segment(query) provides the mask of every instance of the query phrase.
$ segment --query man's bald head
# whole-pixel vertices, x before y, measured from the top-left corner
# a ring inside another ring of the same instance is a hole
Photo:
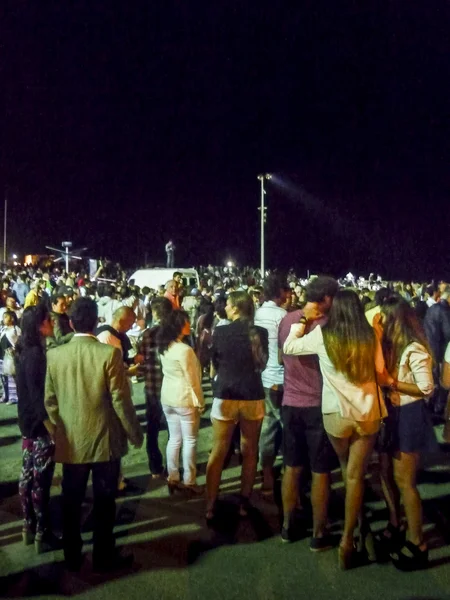
[[[113,313],[112,327],[118,331],[118,332],[125,333],[132,327],[137,317],[131,307],[125,306],[121,306]]]
[[[178,290],[178,286],[177,282],[173,279],[167,282],[165,286],[166,291],[173,295],[174,296],[176,295]]]

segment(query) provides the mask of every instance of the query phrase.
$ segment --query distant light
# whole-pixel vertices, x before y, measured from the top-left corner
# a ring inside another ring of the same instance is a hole
[[[232,268],[234,265],[233,260],[232,262],[231,260],[227,262],[227,267]]]
[[[19,257],[15,254],[13,254],[12,257],[13,259],[17,259]]]

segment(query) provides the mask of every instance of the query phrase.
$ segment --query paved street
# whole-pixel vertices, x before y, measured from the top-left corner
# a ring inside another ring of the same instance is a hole
[[[224,473],[222,489],[224,501],[220,506],[222,521],[215,530],[208,529],[203,518],[205,501],[201,498],[187,499],[179,495],[170,497],[164,484],[149,480],[145,449],[131,451],[124,461],[124,474],[131,482],[131,490],[118,500],[117,541],[135,554],[135,566],[132,572],[103,576],[93,574],[91,568],[91,505],[89,499],[84,508],[84,532],[86,559],[80,574],[70,575],[63,568],[62,552],[58,551],[36,556],[33,546],[25,548],[21,541],[20,509],[16,492],[20,465],[20,440],[15,407],[0,405],[0,595],[4,597],[53,597],[81,594],[88,599],[135,598],[239,599],[278,600],[295,598],[402,599],[450,599],[450,454],[447,447],[422,472],[420,487],[424,503],[427,538],[431,551],[431,569],[410,574],[399,573],[390,563],[362,566],[346,573],[338,571],[336,549],[318,555],[310,552],[307,538],[293,544],[282,544],[279,537],[279,512],[275,503],[267,502],[255,491],[253,512],[247,520],[238,520],[235,501],[239,486],[239,468],[235,460]],[[373,465],[367,503],[374,529],[381,529],[386,516]],[[334,473],[331,518],[333,531],[339,533],[342,522],[342,485],[339,474]],[[204,475],[211,435],[208,411],[202,420],[199,444],[200,483],[204,483]],[[60,521],[60,469],[57,467],[52,490],[52,517],[57,526]],[[135,402],[141,421],[145,423],[142,384],[133,385]],[[161,435],[161,444],[165,446],[168,434],[164,431]]]

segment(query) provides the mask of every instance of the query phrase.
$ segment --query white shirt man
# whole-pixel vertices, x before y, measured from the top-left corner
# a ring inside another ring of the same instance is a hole
[[[273,469],[275,460],[281,445],[282,426],[281,421],[281,409],[283,394],[284,366],[279,364],[278,341],[278,331],[281,321],[287,313],[281,306],[285,301],[286,295],[284,287],[286,282],[277,274],[273,274],[266,279],[264,286],[264,296],[267,300],[256,310],[254,324],[264,328],[268,331],[269,355],[266,368],[261,375],[265,393],[265,407],[266,413],[262,425],[259,448],[260,452],[260,461],[263,472],[263,484],[262,489],[263,493],[273,493],[274,480]]]
[[[262,374],[262,380],[264,388],[271,388],[274,386],[282,386],[284,378],[284,366],[279,364],[278,355],[278,331],[281,321],[286,314],[286,310],[277,305],[276,301],[270,300],[263,303],[261,307],[257,309],[255,316],[254,324],[263,327],[268,330],[269,338],[269,356],[266,368]]]

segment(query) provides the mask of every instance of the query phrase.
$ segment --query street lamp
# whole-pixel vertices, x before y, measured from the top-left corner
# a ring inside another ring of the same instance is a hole
[[[64,256],[65,258],[65,262],[67,277],[69,274],[69,251],[72,246],[72,242],[70,241],[63,241],[61,246],[65,248],[65,252]]]
[[[261,263],[260,268],[261,274],[261,278],[264,279],[265,273],[265,264],[264,241],[264,225],[266,221],[266,210],[264,198],[265,194],[264,184],[265,180],[270,180],[272,177],[269,173],[257,175],[257,179],[261,181],[261,204],[258,210],[260,210],[260,227],[261,231],[260,235],[261,241]]]

